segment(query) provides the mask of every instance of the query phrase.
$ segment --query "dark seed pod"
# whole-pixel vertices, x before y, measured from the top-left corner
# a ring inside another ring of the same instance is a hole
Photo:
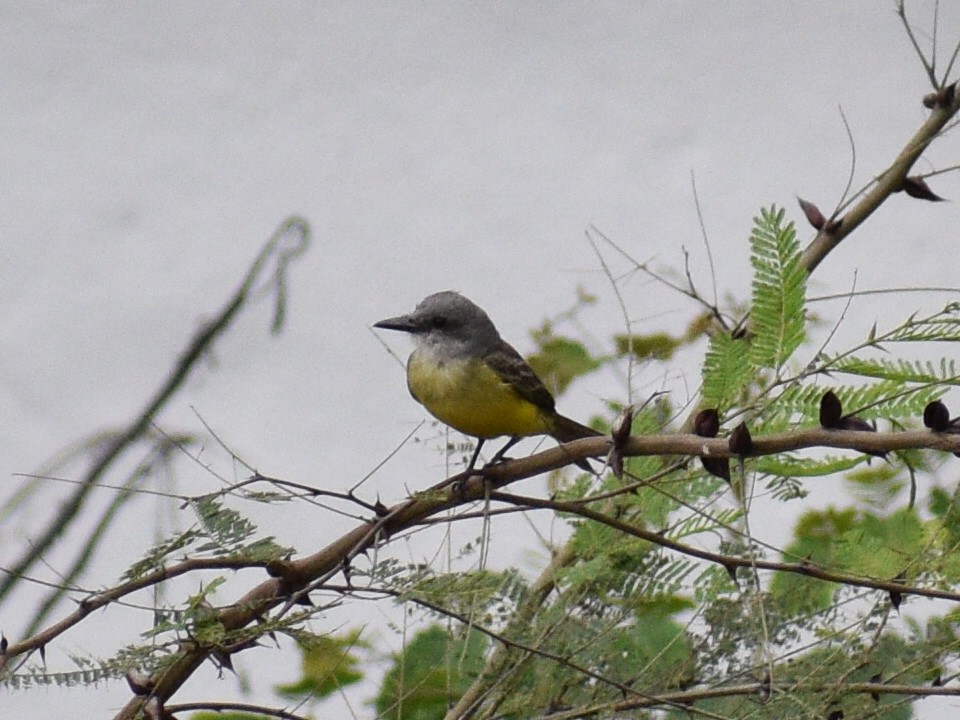
[[[717,409],[711,408],[700,411],[697,415],[694,421],[694,432],[697,436],[712,438],[717,436],[720,426],[719,415]]]
[[[832,390],[828,390],[821,399],[819,417],[820,425],[825,429],[834,429],[838,428],[842,415],[842,405],[838,397]]]
[[[936,432],[943,432],[950,425],[949,411],[945,404],[938,399],[929,403],[925,408],[923,414],[924,426]]]
[[[895,590],[889,590],[889,596],[892,605],[898,612],[902,601],[902,595],[899,591]]]
[[[703,466],[709,473],[724,480],[729,484],[731,480],[729,462],[729,458],[707,457],[701,457],[700,459]]]

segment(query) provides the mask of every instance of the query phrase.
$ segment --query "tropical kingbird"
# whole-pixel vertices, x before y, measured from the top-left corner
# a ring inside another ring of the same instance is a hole
[[[420,302],[412,313],[380,321],[374,327],[401,331],[411,334],[416,346],[407,363],[407,383],[410,394],[437,419],[463,433],[478,438],[478,443],[467,470],[473,468],[485,440],[507,435],[511,439],[494,457],[494,462],[523,437],[548,434],[561,443],[602,434],[556,412],[554,398],[522,356],[502,338],[487,314],[473,302],[456,292],[444,291],[429,296]]]

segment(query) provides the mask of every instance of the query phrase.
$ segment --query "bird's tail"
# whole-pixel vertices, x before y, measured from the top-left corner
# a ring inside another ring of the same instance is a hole
[[[559,442],[564,443],[583,438],[601,436],[603,433],[581,424],[571,419],[556,413],[552,419],[552,427],[551,436]]]

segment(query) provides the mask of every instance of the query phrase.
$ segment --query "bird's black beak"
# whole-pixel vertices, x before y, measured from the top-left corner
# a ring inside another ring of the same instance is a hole
[[[419,325],[412,319],[410,315],[405,315],[387,319],[374,323],[373,327],[400,331],[410,333],[415,333],[419,331]]]

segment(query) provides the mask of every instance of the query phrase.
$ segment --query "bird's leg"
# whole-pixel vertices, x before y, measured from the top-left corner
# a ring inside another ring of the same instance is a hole
[[[517,436],[513,436],[508,441],[493,457],[486,466],[492,466],[504,460],[505,453],[512,447],[518,443],[522,438]]]
[[[473,471],[483,445],[485,441],[483,438],[477,438],[476,446],[471,458],[463,474],[458,476],[458,478],[451,483],[451,490],[462,499],[464,499],[465,491],[465,476]]]
[[[466,473],[472,471],[478,458],[479,454],[484,443],[484,439],[478,437],[476,446],[470,461],[466,469]]]

